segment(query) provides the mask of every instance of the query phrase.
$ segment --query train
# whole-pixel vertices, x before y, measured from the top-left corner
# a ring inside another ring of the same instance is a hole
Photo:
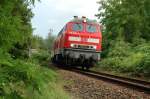
[[[58,35],[55,40],[53,46],[52,62],[54,63],[63,64],[66,66],[79,66],[83,68],[81,69],[87,69],[87,70],[95,65],[101,59],[102,43],[102,39],[101,26],[96,20],[92,20],[87,18],[84,16],[83,15],[80,19],[78,16],[74,16],[74,18],[65,24],[65,25],[58,34]]]

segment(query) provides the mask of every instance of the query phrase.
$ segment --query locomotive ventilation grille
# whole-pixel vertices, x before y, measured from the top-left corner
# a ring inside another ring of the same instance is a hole
[[[88,49],[95,50],[96,48],[96,46],[90,45],[83,45],[75,44],[71,44],[71,47],[81,49]]]

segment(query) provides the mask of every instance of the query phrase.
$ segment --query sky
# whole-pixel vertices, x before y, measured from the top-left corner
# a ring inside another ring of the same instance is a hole
[[[31,19],[32,25],[32,26],[34,29],[34,34],[41,36],[45,38],[48,34],[51,28],[52,30],[53,28],[53,35],[57,35],[60,30],[62,29],[65,24],[73,18],[73,16],[78,16],[80,17],[85,16],[89,18],[90,19],[97,19],[94,15],[98,13],[98,9],[99,5],[95,2],[97,2],[97,0],[41,0],[41,2],[37,2],[36,1],[35,6],[32,10],[34,14],[34,16],[32,20]]]

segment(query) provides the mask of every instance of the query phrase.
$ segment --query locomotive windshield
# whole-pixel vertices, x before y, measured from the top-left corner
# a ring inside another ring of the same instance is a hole
[[[83,31],[83,25],[79,23],[74,23],[72,27],[72,30],[75,31]]]
[[[86,31],[89,32],[90,32],[92,33],[97,32],[96,26],[94,25],[88,24],[86,27]]]

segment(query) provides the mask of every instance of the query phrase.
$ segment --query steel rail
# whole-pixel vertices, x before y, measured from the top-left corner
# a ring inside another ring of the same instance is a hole
[[[86,75],[94,78],[102,80],[106,80],[112,83],[116,83],[122,85],[124,85],[131,88],[145,92],[146,92],[150,93],[150,82],[142,80],[135,79],[119,76],[118,76],[110,74],[93,71],[88,70],[90,71],[88,71],[77,68],[71,68],[66,70],[71,70],[71,71]]]

